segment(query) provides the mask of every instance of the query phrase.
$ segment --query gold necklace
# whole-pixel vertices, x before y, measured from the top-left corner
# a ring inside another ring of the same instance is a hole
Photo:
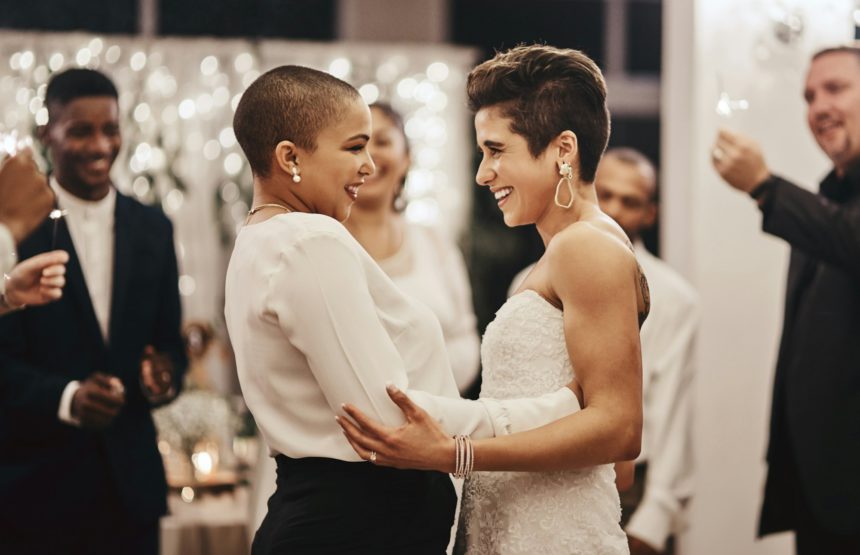
[[[286,206],[280,204],[274,203],[265,203],[251,209],[248,213],[245,220],[247,224],[249,218],[261,210],[268,207],[273,208],[278,208],[284,210],[288,213],[292,213],[293,211],[292,209]]]

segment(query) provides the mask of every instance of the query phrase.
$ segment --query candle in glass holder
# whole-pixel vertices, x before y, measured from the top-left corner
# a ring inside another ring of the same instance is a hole
[[[194,475],[196,480],[203,482],[211,480],[217,471],[219,458],[217,443],[210,440],[204,440],[196,444],[191,458],[194,469]]]

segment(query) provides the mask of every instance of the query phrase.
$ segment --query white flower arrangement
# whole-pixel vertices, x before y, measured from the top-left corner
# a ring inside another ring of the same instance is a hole
[[[227,399],[213,392],[200,389],[187,389],[171,403],[153,411],[153,417],[158,433],[159,439],[167,442],[172,447],[180,450],[190,456],[195,444],[206,439],[229,442],[238,430],[241,422]]]

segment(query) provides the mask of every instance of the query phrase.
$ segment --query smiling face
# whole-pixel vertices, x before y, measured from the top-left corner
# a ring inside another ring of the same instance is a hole
[[[358,190],[366,178],[376,170],[367,148],[371,133],[371,116],[366,104],[360,97],[348,100],[342,116],[321,131],[316,140],[316,149],[312,152],[297,147],[298,169],[302,180],[291,189],[311,211],[330,216],[340,221],[346,220],[353,204],[359,195]]]
[[[636,240],[642,232],[653,225],[656,215],[656,207],[653,201],[653,176],[647,169],[637,164],[622,160],[611,155],[607,155],[601,160],[596,173],[595,186],[601,210],[614,219],[621,227],[631,240]]]
[[[536,158],[531,155],[526,139],[510,130],[510,121],[497,105],[480,109],[475,115],[475,124],[478,146],[483,155],[476,177],[477,185],[489,187],[503,213],[505,224],[510,227],[531,224],[539,220],[551,209],[555,187],[559,178],[556,157],[553,153],[553,142]]]
[[[808,124],[818,144],[841,174],[849,164],[860,157],[860,58],[853,52],[836,51],[824,54],[814,59],[811,65],[807,76],[804,94],[808,109],[807,116]]]
[[[110,186],[110,169],[119,152],[122,143],[119,126],[119,111],[116,98],[108,96],[79,97],[63,105],[51,105],[50,119],[42,134],[42,138],[49,150],[55,178],[65,188],[80,198],[99,199],[106,195]]]
[[[409,167],[410,163],[407,147],[406,138],[391,118],[378,108],[371,107],[372,123],[372,135],[368,146],[368,150],[376,167],[376,172],[366,180],[356,204],[364,208],[383,207],[387,209],[392,209],[394,199],[401,187]]]

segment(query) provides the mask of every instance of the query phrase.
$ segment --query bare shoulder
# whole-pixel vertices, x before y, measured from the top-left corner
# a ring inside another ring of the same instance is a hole
[[[603,298],[607,295],[617,294],[620,288],[628,288],[632,282],[631,277],[636,275],[637,265],[635,256],[622,238],[604,229],[589,222],[577,222],[556,235],[548,244],[546,254],[550,277],[553,288],[560,297],[583,294],[597,298]]]

